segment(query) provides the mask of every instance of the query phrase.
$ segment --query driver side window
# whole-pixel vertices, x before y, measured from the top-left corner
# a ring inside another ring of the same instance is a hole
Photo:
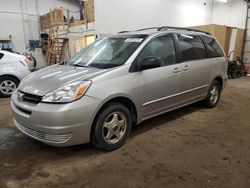
[[[161,36],[154,39],[144,48],[139,58],[139,62],[148,57],[155,57],[159,59],[161,63],[161,66],[165,66],[175,64],[176,62],[176,52],[175,47],[174,40],[172,35],[163,35],[165,36]]]

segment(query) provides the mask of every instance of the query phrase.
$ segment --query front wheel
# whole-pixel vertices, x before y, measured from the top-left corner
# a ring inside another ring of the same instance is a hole
[[[219,101],[221,92],[221,88],[220,83],[216,80],[214,80],[211,85],[208,92],[207,96],[205,100],[206,105],[208,108],[212,108],[216,107]]]
[[[11,94],[15,91],[19,84],[19,82],[16,78],[9,76],[4,76],[0,78],[0,96],[4,97],[8,97],[12,95]]]
[[[91,141],[94,146],[100,149],[108,151],[114,150],[118,148],[124,144],[127,138],[128,138],[131,131],[132,123],[131,115],[128,109],[123,105],[119,103],[112,103],[109,105],[103,110],[99,113],[93,126],[94,126],[93,132],[92,135],[92,139]]]

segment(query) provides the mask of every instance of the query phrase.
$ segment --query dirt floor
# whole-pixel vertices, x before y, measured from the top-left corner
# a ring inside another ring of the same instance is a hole
[[[102,152],[85,145],[63,148],[57,148],[48,146],[31,139],[16,130],[13,123],[9,105],[9,99],[0,99],[0,187],[114,187],[135,188],[146,187],[169,187],[192,188],[196,187],[239,188],[250,188],[250,78],[242,78],[234,80],[230,80],[222,95],[219,105],[214,109],[207,109],[198,103],[144,122],[133,130],[132,134],[124,146],[114,152]]]

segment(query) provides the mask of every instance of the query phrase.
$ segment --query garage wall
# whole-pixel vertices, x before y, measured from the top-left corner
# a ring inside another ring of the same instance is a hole
[[[97,33],[102,34],[109,34],[116,33],[123,30],[131,30],[143,28],[147,27],[168,25],[173,26],[182,26],[180,27],[199,25],[210,24],[211,20],[211,16],[212,0],[174,0],[153,0],[149,1],[141,0],[95,0],[95,7],[96,27]]]
[[[247,2],[246,2],[242,0],[228,0],[228,3],[219,3],[215,1],[215,3],[213,3],[212,14],[212,20],[211,20],[213,24],[218,24],[245,29],[247,13]]]
[[[28,43],[28,39],[35,40],[39,40],[39,15],[42,15],[46,13],[51,9],[57,7],[64,7],[70,9],[73,13],[78,11],[77,1],[63,0],[1,0],[0,13],[0,39],[4,40],[8,40],[10,35],[12,35],[14,50],[20,53],[25,52],[25,47]],[[73,17],[77,18],[78,13]]]
[[[7,11],[16,12],[21,12],[20,9],[20,2],[18,1],[1,0],[0,13],[0,24],[1,30],[0,35],[0,39],[5,40],[9,40],[9,35],[12,35],[14,43],[15,48],[21,51],[22,53],[24,50],[24,38],[22,20],[21,15],[5,13],[2,12],[9,12]]]
[[[182,0],[155,0],[151,1],[139,0],[95,0],[95,13],[96,21],[95,26],[98,34],[109,34],[116,33],[123,30],[132,30],[147,27],[166,25],[175,26],[190,26],[211,24],[212,23],[237,27],[244,28],[246,17],[246,2],[242,0],[228,0],[227,4],[216,3],[216,0],[188,0],[190,1]],[[60,7],[69,8],[73,12],[78,12],[78,2],[75,0],[1,0],[0,13],[0,26],[1,30],[0,35],[0,39],[9,39],[10,34],[12,37],[14,46],[14,50],[23,53],[27,44],[29,39],[39,40],[39,23],[38,16],[47,13],[51,8]],[[75,13],[73,17],[78,18],[78,13]]]

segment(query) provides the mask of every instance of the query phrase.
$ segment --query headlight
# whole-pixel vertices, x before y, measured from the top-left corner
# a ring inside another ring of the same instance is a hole
[[[44,95],[42,99],[42,102],[61,103],[65,103],[74,101],[78,99],[84,95],[90,86],[91,85],[91,81],[80,81],[76,82],[66,85]]]

